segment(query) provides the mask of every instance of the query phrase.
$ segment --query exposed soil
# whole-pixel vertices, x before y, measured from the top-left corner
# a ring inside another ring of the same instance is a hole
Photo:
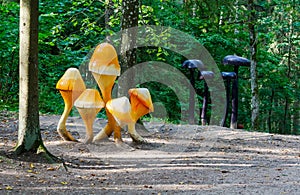
[[[56,132],[56,126],[60,116],[40,116],[41,132],[47,149],[53,154],[63,159],[67,167],[67,172],[62,164],[50,164],[44,161],[40,157],[26,154],[17,157],[12,153],[17,137],[17,114],[1,111],[0,118],[0,142],[1,146],[0,153],[0,194],[300,194],[300,136],[279,135],[230,129],[216,126],[177,125],[165,124],[161,122],[149,122],[144,124],[148,131],[138,131],[149,143],[138,145],[134,144],[125,132],[123,135],[124,140],[123,144],[115,144],[110,138],[98,144],[87,144],[62,141]],[[85,129],[80,117],[70,117],[67,123],[69,130],[79,140],[84,139]],[[94,124],[95,134],[107,123],[102,119],[97,119]]]

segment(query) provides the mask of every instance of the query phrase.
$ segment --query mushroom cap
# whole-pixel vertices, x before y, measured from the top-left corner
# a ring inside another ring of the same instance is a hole
[[[132,88],[131,90],[130,88],[128,92],[130,96],[130,100],[132,105],[134,104],[133,99],[139,99],[137,100],[147,108],[149,109],[149,112],[153,112],[154,110],[154,109],[150,93],[148,89],[146,88]]]
[[[109,112],[113,115],[115,119],[118,123],[121,126],[125,125],[134,121],[131,116],[131,106],[128,98],[124,96],[125,97],[122,97],[110,100],[106,103],[106,107]]]
[[[56,85],[56,89],[61,90],[67,91],[71,91],[75,90],[78,91],[82,91],[86,89],[85,83],[84,82],[78,69],[74,68],[68,68],[64,74],[57,83]]]
[[[86,89],[78,98],[75,102],[74,106],[75,105],[78,108],[93,108],[100,109],[104,107],[105,105],[105,104],[101,97],[100,98],[100,93],[95,89]]]
[[[89,69],[90,71],[98,74],[111,75],[115,75],[119,76],[120,74],[120,66],[118,61],[118,57],[115,49],[111,44],[107,43],[101,43],[96,47],[92,56],[89,63]]]

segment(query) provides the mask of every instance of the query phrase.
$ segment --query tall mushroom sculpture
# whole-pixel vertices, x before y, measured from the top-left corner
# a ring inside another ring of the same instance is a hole
[[[128,125],[128,132],[133,140],[134,141],[140,143],[141,143],[145,142],[144,138],[143,138],[136,132],[135,125],[138,119],[148,113],[154,111],[153,105],[150,93],[149,93],[148,89],[144,88],[135,88],[129,90],[130,100],[130,104],[127,97],[123,97],[115,99],[113,99],[108,102],[107,101],[106,107],[110,113],[114,116],[119,125],[122,126]]]
[[[89,63],[89,69],[92,73],[101,91],[102,96],[105,103],[111,100],[111,96],[112,88],[116,79],[120,74],[120,66],[118,61],[118,57],[115,48],[111,44],[107,43],[101,43],[96,47],[92,56]],[[106,109],[106,113],[108,120],[107,125],[95,136],[93,141],[96,142],[100,141],[100,140],[109,136],[114,132],[114,140],[117,142],[122,141],[121,136],[121,128],[116,122],[113,116]]]
[[[65,106],[64,109],[63,113],[58,123],[57,130],[60,136],[66,141],[77,141],[70,133],[66,128],[66,121],[72,108],[75,101],[79,96],[86,88],[86,87],[78,69],[74,68],[69,68],[60,79],[57,83],[56,87],[60,92],[63,98]]]
[[[105,105],[101,97],[100,98],[100,93],[95,89],[86,89],[78,98],[75,102],[75,104],[74,104],[82,118],[86,127],[86,136],[84,142],[85,143],[91,143],[93,140],[93,124],[97,114]]]

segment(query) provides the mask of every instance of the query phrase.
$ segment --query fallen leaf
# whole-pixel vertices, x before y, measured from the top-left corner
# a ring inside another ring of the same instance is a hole
[[[47,171],[54,171],[56,169],[53,167],[49,167],[48,166]]]
[[[35,168],[34,164],[32,163],[30,163],[30,168]]]
[[[61,182],[62,185],[67,185],[69,183],[67,182]]]
[[[12,190],[14,188],[12,186],[8,186],[4,189],[8,190]]]

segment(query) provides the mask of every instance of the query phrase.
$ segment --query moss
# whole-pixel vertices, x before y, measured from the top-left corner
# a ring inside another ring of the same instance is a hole
[[[38,161],[45,162],[44,160],[46,160],[46,163],[62,163],[66,171],[68,170],[63,159],[57,157],[50,153],[44,145],[42,141],[43,140],[40,140],[35,142],[39,144],[35,144],[34,143],[35,147],[29,149],[29,150],[25,148],[26,143],[21,144],[16,146],[14,151],[17,156],[20,156],[25,153],[31,153],[28,155],[25,156],[30,156],[34,155],[42,158]]]

